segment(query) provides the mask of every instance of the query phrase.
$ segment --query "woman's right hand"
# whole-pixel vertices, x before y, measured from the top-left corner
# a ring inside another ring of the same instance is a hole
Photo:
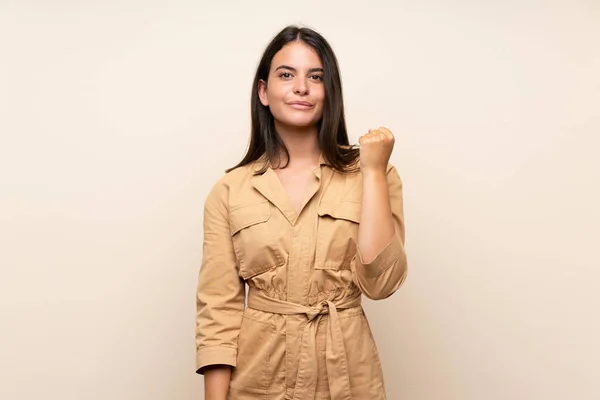
[[[204,373],[205,400],[226,400],[227,398],[231,375],[231,367],[226,365],[213,365],[205,368]]]

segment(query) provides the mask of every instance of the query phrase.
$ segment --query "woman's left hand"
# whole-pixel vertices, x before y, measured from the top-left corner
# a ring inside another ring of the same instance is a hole
[[[359,138],[360,150],[360,167],[363,172],[378,171],[386,172],[395,141],[394,136],[390,130],[384,127],[381,127],[377,129],[370,129],[368,133]]]

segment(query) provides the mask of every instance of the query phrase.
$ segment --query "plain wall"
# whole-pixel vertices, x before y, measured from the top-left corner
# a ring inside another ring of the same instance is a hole
[[[585,400],[600,399],[600,264],[598,255],[600,216],[600,2],[590,1],[315,1],[11,1],[0,2],[0,399],[13,400],[53,399],[180,400],[202,399],[202,378],[194,373],[195,290],[201,258],[203,200],[214,183],[243,156],[248,142],[250,87],[257,62],[268,41],[286,24],[299,23],[317,29],[330,41],[339,59],[343,78],[347,119],[352,142],[372,127],[388,126],[398,137],[392,159],[403,178],[410,276],[403,287],[390,300],[364,303],[381,353],[389,399],[421,400]]]

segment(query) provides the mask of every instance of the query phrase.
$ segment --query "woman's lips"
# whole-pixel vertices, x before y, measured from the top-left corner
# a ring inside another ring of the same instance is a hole
[[[296,109],[303,110],[311,109],[314,106],[310,103],[306,102],[291,102],[287,104],[289,105],[289,106]]]

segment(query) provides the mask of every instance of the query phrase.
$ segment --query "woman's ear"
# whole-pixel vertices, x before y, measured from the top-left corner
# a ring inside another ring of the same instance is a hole
[[[258,95],[261,102],[265,107],[269,105],[268,101],[267,90],[267,85],[265,81],[261,79],[258,84]]]

